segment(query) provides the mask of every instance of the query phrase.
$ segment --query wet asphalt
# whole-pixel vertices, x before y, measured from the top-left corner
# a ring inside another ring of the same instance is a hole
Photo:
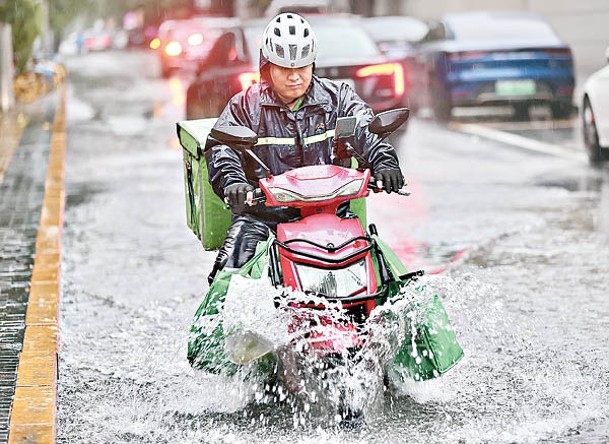
[[[414,119],[396,144],[412,196],[374,195],[368,202],[370,220],[411,269],[424,268],[431,274],[430,283],[440,290],[466,356],[457,367],[435,382],[397,387],[386,393],[381,406],[367,424],[353,431],[328,428],[322,411],[297,425],[289,406],[251,403],[248,384],[194,372],[186,362],[186,338],[191,319],[206,288],[206,277],[215,253],[204,252],[186,225],[181,153],[175,135],[175,121],[183,119],[184,79],[161,80],[154,54],[127,51],[91,54],[68,60],[68,145],[61,323],[61,337],[58,397],[58,442],[87,443],[296,442],[300,443],[411,442],[602,442],[609,439],[607,395],[609,364],[606,336],[609,308],[606,298],[609,281],[609,168],[592,169],[584,162],[532,152],[476,136],[455,132],[429,119]],[[550,126],[533,135],[551,144],[556,130]],[[578,150],[576,124],[572,124],[567,149]]]

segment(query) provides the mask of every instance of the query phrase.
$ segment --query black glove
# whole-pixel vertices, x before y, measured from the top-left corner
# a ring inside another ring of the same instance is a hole
[[[401,169],[386,169],[374,173],[375,186],[380,182],[382,182],[383,188],[387,193],[399,191],[405,184],[404,178],[400,170]]]
[[[225,201],[233,209],[241,209],[245,207],[247,197],[247,193],[253,191],[254,187],[249,184],[245,183],[236,183],[228,186],[224,191]]]

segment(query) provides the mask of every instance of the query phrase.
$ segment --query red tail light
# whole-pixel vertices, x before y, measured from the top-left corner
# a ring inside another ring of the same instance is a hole
[[[571,57],[571,50],[568,48],[553,48],[549,49],[545,49],[542,51],[551,56],[556,56]]]
[[[393,76],[393,81],[394,91],[396,95],[403,95],[405,91],[404,71],[402,65],[398,63],[385,63],[387,64],[373,65],[359,69],[356,73],[356,77],[385,76]]]
[[[467,51],[463,52],[459,52],[449,53],[447,55],[448,60],[457,61],[473,60],[482,58],[488,54],[488,52],[482,51]]]
[[[247,88],[253,84],[261,82],[260,81],[260,76],[259,72],[248,72],[240,74],[238,78],[241,85],[242,90],[246,90]]]

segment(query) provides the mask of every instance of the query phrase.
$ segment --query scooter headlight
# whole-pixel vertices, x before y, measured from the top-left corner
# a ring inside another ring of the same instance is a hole
[[[287,203],[296,201],[311,202],[327,200],[341,196],[349,196],[358,194],[363,184],[363,179],[356,179],[337,189],[327,194],[305,196],[279,187],[267,188],[278,202]]]
[[[349,183],[338,190],[337,191],[337,196],[346,196],[355,195],[360,191],[363,181],[362,179],[358,179],[360,180],[355,180]]]
[[[365,260],[360,261],[342,269],[322,269],[308,266],[301,264],[296,264],[296,268],[300,282],[302,290],[311,292],[329,297],[347,297],[359,293],[367,288],[367,273]]]
[[[274,187],[268,189],[276,200],[283,203],[294,202],[294,201],[303,200],[303,198],[297,194],[281,188]]]

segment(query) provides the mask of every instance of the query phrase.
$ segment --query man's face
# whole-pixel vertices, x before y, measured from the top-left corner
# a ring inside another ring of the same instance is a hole
[[[270,75],[273,88],[283,102],[287,104],[292,102],[304,94],[308,88],[311,82],[314,65],[310,64],[300,68],[284,68],[270,63]]]

